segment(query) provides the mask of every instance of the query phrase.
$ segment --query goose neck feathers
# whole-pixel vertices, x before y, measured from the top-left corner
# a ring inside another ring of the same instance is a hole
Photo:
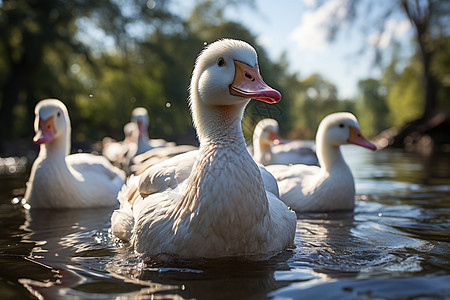
[[[202,203],[203,209],[223,207],[209,204],[212,200],[215,203],[227,203],[230,215],[234,215],[238,211],[247,211],[241,207],[249,204],[248,209],[258,207],[267,212],[267,198],[259,169],[247,151],[241,125],[244,109],[250,99],[232,95],[229,90],[235,79],[235,61],[241,62],[251,67],[257,67],[257,55],[255,50],[245,42],[233,40],[220,40],[223,42],[210,44],[197,58],[191,81],[189,104],[194,123],[200,143],[199,157],[196,161],[183,196],[180,207],[195,207],[197,203]],[[256,190],[250,194],[250,199],[244,201],[242,194],[248,196],[248,186]],[[209,199],[209,195],[215,195],[214,199]],[[204,211],[205,215],[210,214]]]
[[[240,125],[244,109],[250,99],[236,96],[230,94],[229,89],[235,78],[235,61],[243,62],[247,65],[253,67],[257,67],[257,55],[255,50],[248,44],[242,41],[230,40],[221,40],[225,42],[211,44],[203,50],[197,58],[193,73],[191,79],[189,103],[190,108],[197,134],[201,143],[205,140],[219,140],[217,134],[225,128],[235,133],[241,132]],[[228,134],[225,129],[221,137],[227,136]]]

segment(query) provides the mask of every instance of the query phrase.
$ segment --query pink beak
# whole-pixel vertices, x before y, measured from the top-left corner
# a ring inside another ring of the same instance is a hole
[[[358,145],[366,148],[372,150],[377,150],[377,147],[365,138],[362,134],[359,129],[352,127],[350,127],[350,135],[348,139],[347,140],[348,143]]]
[[[235,77],[233,82],[230,86],[230,93],[233,95],[242,97],[255,99],[263,101],[267,103],[275,103],[281,100],[281,94],[276,90],[267,85],[263,80],[259,72],[258,66],[252,67],[248,65],[238,61],[234,61],[235,67]]]
[[[275,145],[283,144],[283,141],[280,136],[279,136],[277,132],[273,131],[270,132],[270,136],[269,138],[273,141],[271,142]]]
[[[44,144],[49,142],[53,140],[57,131],[54,129],[54,125],[53,123],[54,117],[50,117],[49,119],[45,120],[40,119],[39,122],[39,129],[33,139],[33,142],[40,145],[40,144]]]

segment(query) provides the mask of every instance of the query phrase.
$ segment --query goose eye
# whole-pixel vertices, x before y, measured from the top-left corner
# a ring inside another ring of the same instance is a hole
[[[60,117],[61,116],[61,112],[57,112],[57,117]]]
[[[223,57],[220,57],[217,62],[217,64],[220,68],[221,67],[225,66],[225,61]]]
[[[339,126],[340,128],[344,128],[345,127],[344,124],[340,123],[342,124],[339,124]]]

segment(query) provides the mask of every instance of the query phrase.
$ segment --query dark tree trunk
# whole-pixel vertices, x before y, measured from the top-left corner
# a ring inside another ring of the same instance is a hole
[[[435,112],[436,106],[436,97],[434,79],[433,75],[430,69],[431,59],[433,55],[433,52],[429,50],[424,41],[419,42],[420,48],[420,53],[422,64],[422,82],[424,94],[424,108],[423,119],[428,119]],[[421,37],[419,34],[419,40],[425,39],[424,34],[423,33]]]
[[[423,115],[418,119],[407,124],[389,138],[389,146],[396,147],[407,148],[410,143],[417,143],[423,136],[427,134],[424,128],[428,128],[431,121],[436,115],[436,104],[437,106],[435,80],[430,68],[432,59],[434,52],[429,46],[430,39],[429,26],[430,15],[432,11],[432,1],[428,1],[426,7],[420,7],[418,1],[413,9],[407,0],[402,0],[402,6],[410,21],[414,25],[419,46],[419,55],[422,65],[422,69],[423,105]],[[428,135],[432,140],[434,135]]]
[[[436,108],[436,97],[434,79],[433,75],[431,72],[430,68],[432,57],[434,53],[432,49],[430,49],[429,44],[431,37],[429,31],[430,19],[433,9],[433,4],[431,0],[427,0],[426,7],[422,7],[417,1],[414,7],[411,7],[408,0],[402,0],[402,6],[410,21],[414,25],[419,46],[419,54],[422,65],[422,79],[424,106],[422,119],[426,120],[432,116]]]

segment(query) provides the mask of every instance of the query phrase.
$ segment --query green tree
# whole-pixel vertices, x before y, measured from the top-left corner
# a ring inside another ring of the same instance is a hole
[[[388,108],[385,101],[386,95],[385,89],[380,81],[376,79],[370,78],[358,82],[359,96],[357,100],[357,113],[360,125],[364,134],[370,137],[374,136],[383,130],[387,129],[389,125],[387,116],[388,112]]]
[[[334,112],[343,111],[352,111],[353,109],[351,102],[339,100],[335,85],[331,83],[318,74],[314,74],[302,80],[297,79],[296,76],[288,78],[289,85],[297,87],[294,98],[292,101],[290,109],[290,116],[293,125],[288,135],[291,138],[296,138],[313,139],[320,121],[327,115]]]
[[[423,111],[421,107],[422,97],[423,93],[422,86],[414,83],[420,80],[420,63],[415,63],[406,67],[394,82],[390,85],[386,100],[389,108],[389,117],[390,123],[394,126],[399,126],[420,118]]]
[[[405,137],[415,131],[419,130],[422,124],[427,123],[439,110],[439,94],[437,91],[442,84],[439,79],[432,66],[436,54],[440,47],[439,43],[444,39],[448,38],[449,33],[448,28],[448,17],[450,14],[450,2],[438,0],[425,0],[421,1],[409,0],[397,0],[384,3],[381,6],[379,1],[365,1],[349,0],[343,2],[345,14],[340,14],[330,21],[330,37],[335,37],[340,28],[343,23],[363,24],[362,27],[366,32],[374,28],[378,28],[379,36],[386,30],[389,18],[401,15],[406,16],[412,25],[414,30],[414,37],[413,42],[417,47],[417,56],[420,67],[420,76],[415,84],[422,87],[409,88],[421,93],[420,115],[417,116],[416,111],[412,111],[410,117],[415,115],[417,119],[405,125],[403,129],[394,137],[391,140],[392,145],[399,146],[404,146],[404,141]],[[376,48],[376,58],[380,58],[382,54],[380,48]],[[410,75],[405,77],[414,78]],[[394,95],[400,96],[399,92]],[[414,109],[410,105],[408,108]],[[320,4],[324,4],[321,0]],[[381,42],[380,38],[377,42]]]
[[[0,142],[15,135],[24,135],[15,128],[11,129],[12,121],[21,113],[18,119],[30,124],[33,117],[33,107],[39,99],[50,97],[59,98],[65,102],[76,119],[76,110],[71,109],[75,98],[84,94],[86,98],[96,85],[96,77],[102,70],[103,66],[93,65],[96,56],[101,56],[104,51],[120,51],[125,52],[132,36],[129,29],[134,25],[158,24],[163,22],[168,27],[173,17],[167,13],[166,2],[160,1],[152,10],[139,1],[129,1],[125,4],[117,1],[110,0],[94,1],[78,0],[70,1],[54,0],[48,1],[28,0],[0,1],[0,29],[2,36],[0,43],[0,106]],[[70,67],[75,65],[84,66],[91,64],[93,72],[83,80],[73,74],[76,70]],[[109,48],[101,43],[108,39],[112,42]],[[86,84],[88,79],[93,81]]]

